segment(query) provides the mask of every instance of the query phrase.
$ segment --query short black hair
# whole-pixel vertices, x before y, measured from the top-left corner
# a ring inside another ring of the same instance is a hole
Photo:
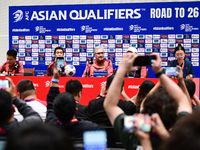
[[[72,150],[73,148],[72,142],[68,135],[62,130],[57,127],[48,125],[46,124],[39,124],[33,123],[35,124],[30,124],[26,126],[19,127],[13,131],[13,133],[9,135],[5,150],[11,150],[15,149],[22,150],[65,150]]]
[[[17,85],[17,92],[22,93],[28,90],[35,90],[34,86],[32,81],[28,79],[24,79],[20,81]]]
[[[54,50],[54,56],[55,54],[57,49],[61,49],[63,52],[64,54],[64,49],[61,47],[56,47]]]
[[[70,93],[74,96],[78,95],[79,92],[82,91],[83,86],[82,85],[80,81],[78,80],[71,80],[73,79],[69,80],[70,81],[66,82],[65,91]]]
[[[178,106],[176,102],[170,97],[166,90],[166,89],[163,88],[161,91],[155,92],[147,97],[144,103],[144,106],[143,113],[146,114],[152,115],[154,113],[158,113],[164,125],[167,130],[171,128],[174,124],[176,122],[177,116],[177,110]]]
[[[108,77],[107,79],[106,86],[107,91],[108,90],[115,76],[116,75],[112,75]],[[124,80],[123,79],[122,88],[123,89],[124,84]]]
[[[76,103],[74,98],[71,94],[67,92],[62,92],[64,93],[61,93],[55,97],[54,104],[54,110],[55,114],[59,120],[60,121],[62,122],[66,122],[70,121],[73,117],[76,111]]]
[[[15,59],[17,55],[17,51],[12,49],[10,50],[8,50],[7,53],[8,56],[13,56]]]
[[[174,51],[174,56],[176,53],[176,51],[181,50],[185,53],[185,48],[179,43],[177,47],[176,47]]]
[[[0,124],[1,122],[5,122],[7,121],[11,118],[13,113],[12,108],[12,103],[11,96],[7,91],[0,89]]]
[[[185,84],[187,89],[190,96],[190,98],[192,98],[196,90],[196,86],[194,82],[192,80],[188,79],[184,79]]]

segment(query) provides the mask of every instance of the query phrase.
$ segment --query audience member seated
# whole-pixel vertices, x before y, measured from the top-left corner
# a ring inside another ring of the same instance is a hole
[[[36,112],[22,100],[16,97],[15,92],[15,86],[12,80],[13,79],[7,78],[5,79],[9,80],[10,85],[9,89],[5,88],[5,90],[0,90],[0,136],[6,136],[12,132],[12,130],[19,128],[21,126],[29,125],[35,122],[42,122],[42,120],[37,112]],[[14,119],[14,105],[15,105],[24,118],[21,122],[18,122],[18,121]]]
[[[42,124],[34,124],[32,125],[28,125],[20,128],[14,131],[8,138],[7,145],[5,149],[6,150],[15,150],[13,149],[20,150],[74,150],[72,143],[72,142],[65,132],[64,132],[59,129],[55,127]]]
[[[27,105],[31,106],[33,110],[35,110],[39,114],[43,121],[45,121],[46,115],[46,110],[47,110],[45,105],[43,104],[44,102],[38,99],[37,98],[36,93],[36,89],[35,89],[32,81],[28,79],[24,79],[22,80],[17,84],[17,88],[18,96],[21,100],[25,101]],[[21,121],[23,120],[23,116],[19,113],[17,109],[15,109],[14,117],[19,121]]]
[[[126,149],[136,149],[140,143],[146,150],[146,145],[148,145],[148,149],[155,149],[159,149],[162,141],[166,140],[169,136],[168,130],[173,126],[176,120],[180,121],[180,119],[190,114],[192,111],[191,105],[188,100],[187,97],[174,81],[173,81],[162,72],[161,63],[161,59],[158,54],[150,54],[156,56],[156,60],[153,61],[153,66],[152,68],[156,75],[160,79],[160,83],[165,87],[160,91],[151,93],[152,90],[154,91],[157,86],[154,87],[149,93],[147,97],[143,102],[143,113],[149,115],[153,118],[151,122],[152,128],[150,134],[146,134],[148,138],[141,138],[141,134],[136,131],[136,135],[132,133],[124,132],[123,130],[122,121],[126,115],[122,109],[118,105],[118,99],[120,95],[121,91],[121,87],[123,83],[123,78],[125,73],[133,70],[134,69],[132,65],[135,59],[139,55],[135,54],[125,54],[120,62],[118,70],[112,83],[107,94],[106,98],[104,102],[104,107],[112,125],[114,126],[116,134],[119,136],[124,145]],[[159,122],[159,117],[161,119]],[[156,116],[154,115],[159,114]]]
[[[91,121],[96,123],[101,126],[111,126],[111,124],[107,115],[104,109],[103,104],[106,96],[105,96],[107,91],[109,88],[114,77],[114,75],[108,77],[106,83],[102,89],[101,92],[96,99],[91,100],[88,105],[85,109],[85,113],[87,117],[87,119]],[[118,101],[118,105],[126,114],[131,115],[133,115],[135,113],[139,112],[139,111],[135,104],[130,101],[126,101],[120,100]],[[121,89],[124,87],[122,86],[124,85],[120,86]]]
[[[77,110],[76,103],[74,98],[70,93],[66,92],[60,93],[59,90],[58,82],[60,77],[59,70],[54,67],[53,79],[52,80],[51,86],[49,92],[47,96],[47,108],[46,123],[53,124],[59,126],[69,132],[70,137],[77,138],[82,138],[82,135],[85,130],[99,129],[99,128],[96,124],[89,121],[86,121],[75,118],[75,114]]]
[[[18,61],[16,61],[17,51],[13,50],[8,50],[7,53],[7,62],[6,62],[0,66],[0,73],[2,73],[6,76],[22,76],[24,75],[24,71],[23,64]]]
[[[71,80],[73,79],[69,80],[66,84],[65,89],[65,91],[71,93],[74,98],[76,102],[76,106],[78,109],[79,110],[75,113],[75,117],[79,119],[83,119],[85,120],[87,119],[85,113],[85,108],[86,106],[80,104],[79,102],[81,99],[82,93],[82,89],[83,87],[80,81],[78,80]]]

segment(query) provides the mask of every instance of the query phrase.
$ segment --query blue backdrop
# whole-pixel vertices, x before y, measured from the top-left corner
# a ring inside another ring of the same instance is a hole
[[[186,48],[186,60],[190,61],[193,64],[196,77],[200,77],[199,68],[199,32],[200,23],[199,12],[200,2],[167,2],[163,3],[136,3],[114,4],[61,5],[41,6],[13,6],[9,7],[9,47],[18,50],[18,60],[24,64],[25,68],[36,68],[38,74],[43,74],[47,68],[47,65],[54,59],[53,52],[55,47],[60,46],[65,49],[65,58],[67,62],[72,64],[76,67],[77,73],[74,75],[78,77],[81,76],[85,68],[88,58],[93,57],[93,51],[94,47],[101,45],[105,48],[105,57],[111,60],[113,63],[114,68],[117,68],[123,55],[130,46],[136,47],[140,54],[148,55],[150,53],[155,52],[160,53],[162,60],[162,66],[167,66],[169,60],[174,60],[175,58],[173,52],[178,43],[180,43]],[[149,77],[155,77],[151,69],[149,69]]]

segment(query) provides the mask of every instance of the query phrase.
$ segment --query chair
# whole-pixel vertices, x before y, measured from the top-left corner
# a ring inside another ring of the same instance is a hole
[[[148,78],[148,69],[146,69],[146,78]]]
[[[34,76],[34,72],[35,68],[30,69],[32,68],[24,68],[24,76]]]

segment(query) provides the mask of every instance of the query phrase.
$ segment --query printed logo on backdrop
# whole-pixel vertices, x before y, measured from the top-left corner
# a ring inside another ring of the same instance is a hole
[[[129,27],[129,31],[132,31],[133,29],[134,32],[147,31],[147,28],[142,28],[141,26],[135,25],[130,25]]]
[[[185,32],[192,32],[194,30],[199,30],[199,28],[195,27],[191,26],[193,25],[187,24],[181,24],[180,26],[180,30],[185,30]]]
[[[36,26],[35,28],[35,32],[43,33],[50,32],[52,31],[49,29],[47,29],[42,26]]]
[[[84,26],[86,25],[83,25],[79,28],[81,28],[81,32],[90,33],[97,31],[98,31],[98,29],[94,29],[88,25]]]
[[[19,10],[18,10],[13,13],[15,21],[14,19],[14,23],[15,22],[21,21],[23,17],[23,11]]]

